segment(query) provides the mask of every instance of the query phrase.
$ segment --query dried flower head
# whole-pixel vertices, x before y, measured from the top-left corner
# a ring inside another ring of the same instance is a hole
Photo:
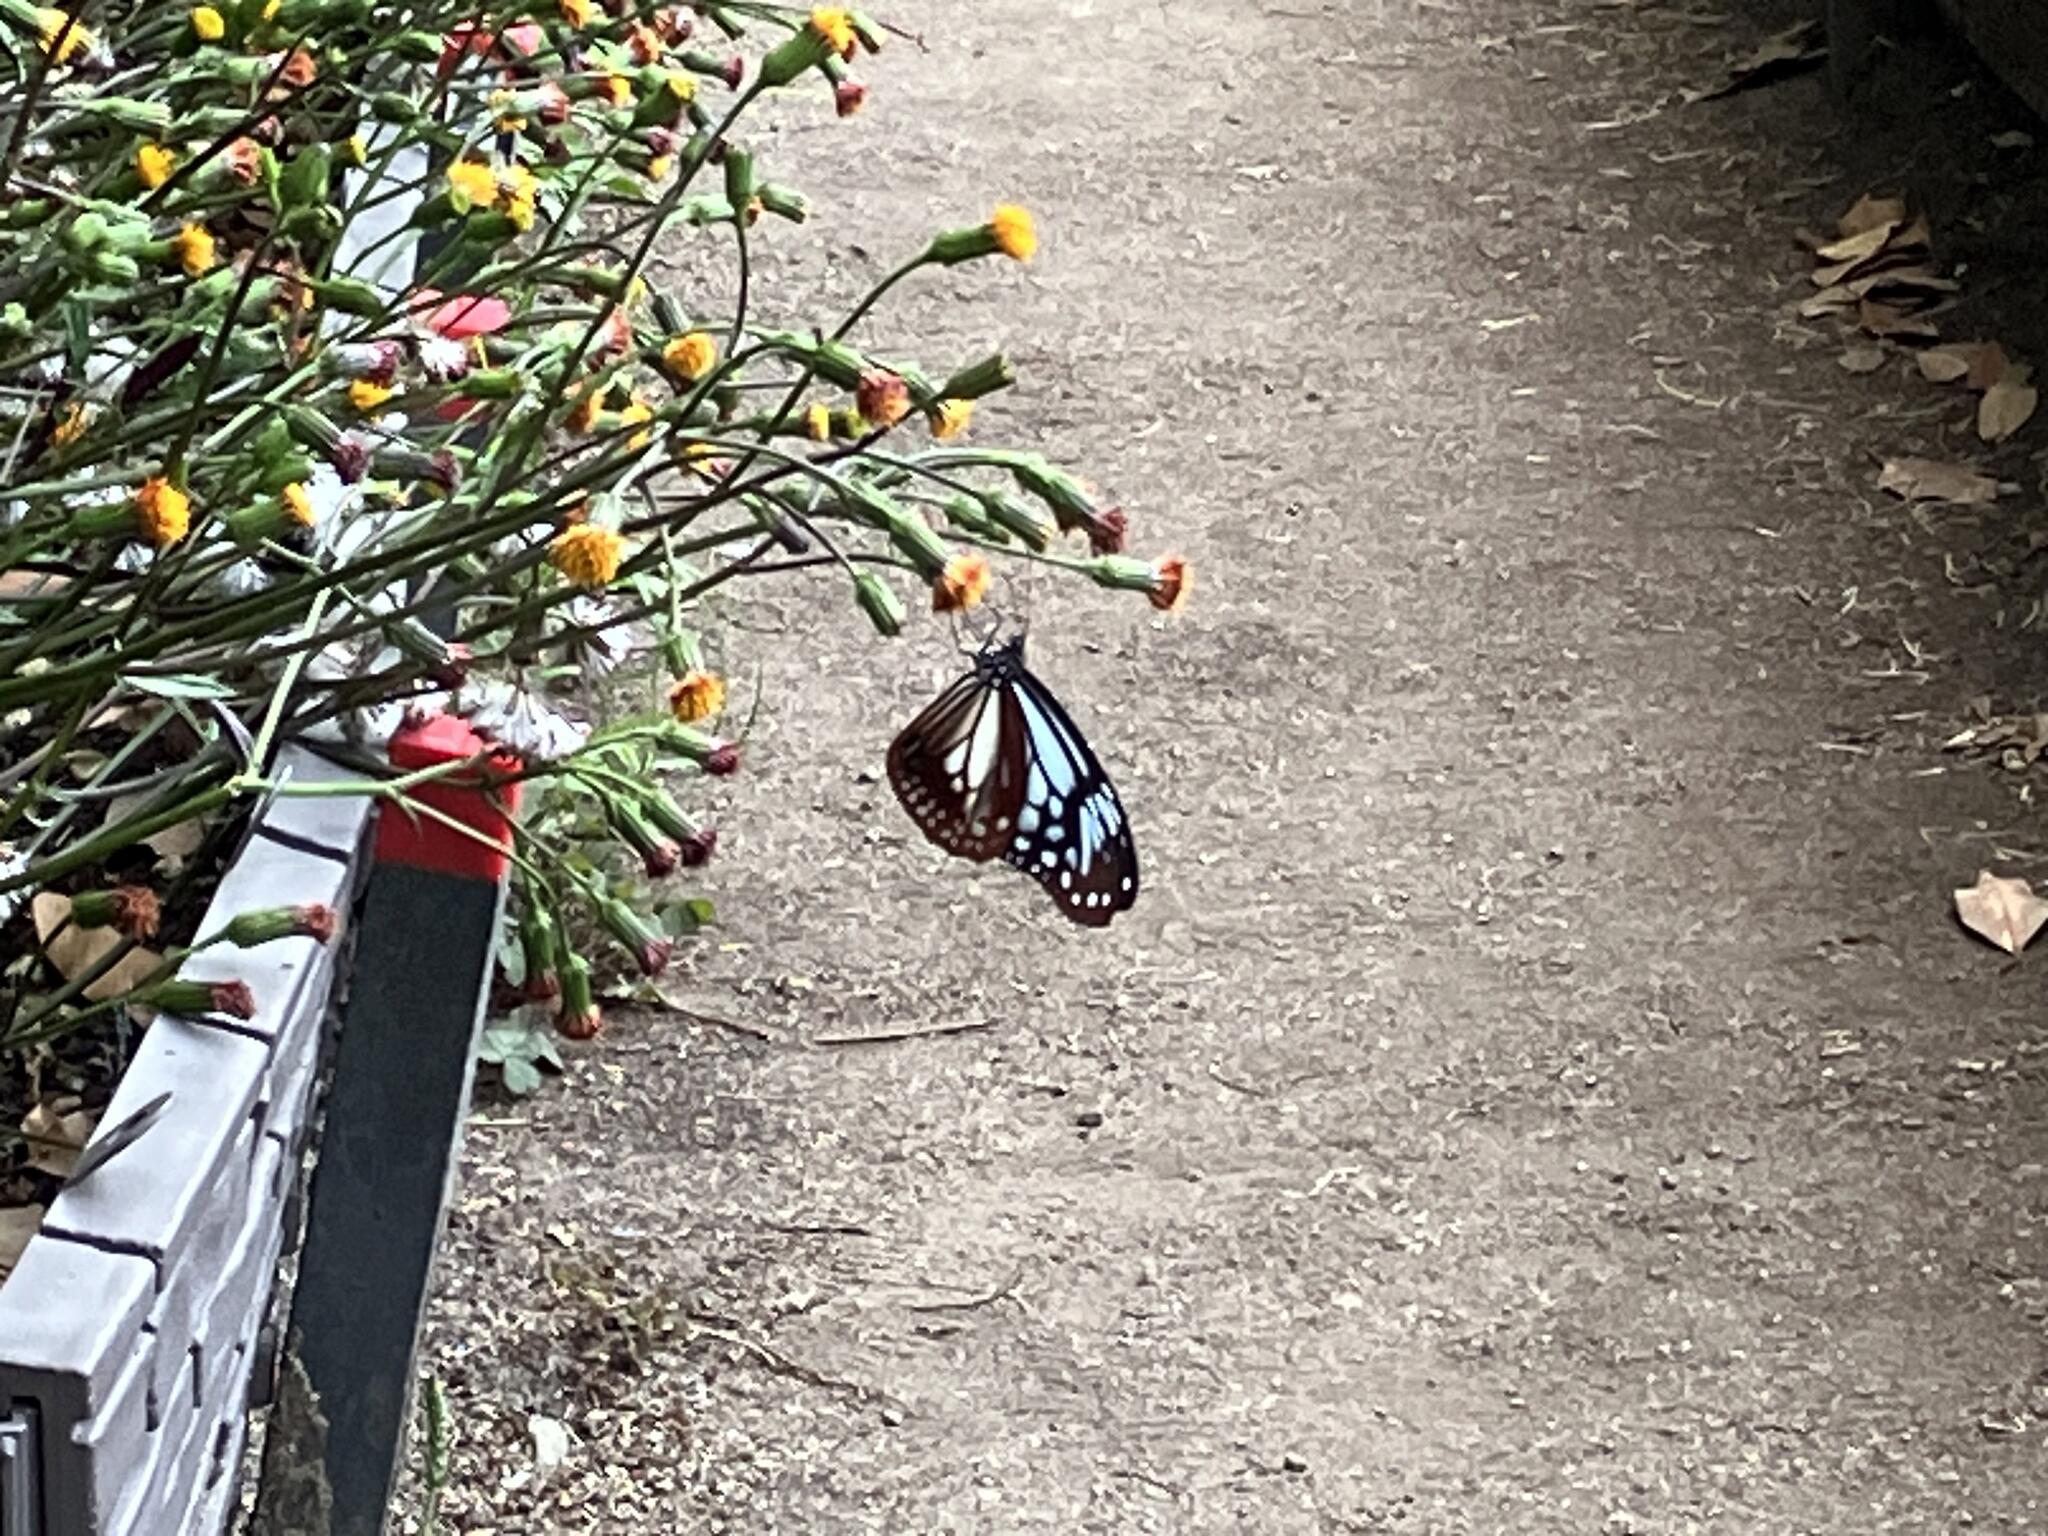
[[[716,675],[702,669],[692,669],[672,684],[668,693],[668,703],[671,715],[680,723],[691,724],[714,715],[723,707],[726,690],[723,680]]]
[[[189,528],[190,504],[186,494],[163,476],[147,477],[135,495],[135,506],[140,530],[144,538],[158,549],[167,548],[184,538]]]
[[[943,612],[963,611],[980,603],[986,595],[992,582],[992,573],[986,558],[977,553],[967,552],[952,556],[932,585],[932,604],[934,611]]]
[[[590,590],[601,590],[616,577],[623,556],[624,541],[617,531],[589,523],[580,523],[565,529],[549,544],[549,562],[572,584]]]

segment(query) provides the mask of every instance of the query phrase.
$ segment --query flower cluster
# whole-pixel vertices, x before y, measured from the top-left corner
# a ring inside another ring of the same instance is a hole
[[[625,851],[650,882],[708,859],[716,834],[683,814],[660,775],[735,772],[739,746],[710,732],[727,694],[698,632],[705,596],[735,580],[820,564],[843,571],[853,608],[886,636],[908,623],[907,585],[950,614],[985,600],[1002,556],[1053,565],[1172,608],[1188,587],[1184,564],[1128,556],[1126,515],[1041,457],[978,442],[1014,370],[999,353],[934,369],[863,346],[858,323],[892,289],[931,269],[1034,260],[1040,237],[1030,212],[1010,202],[923,241],[850,312],[792,330],[763,323],[751,285],[682,295],[660,281],[655,258],[694,238],[746,253],[810,211],[749,129],[761,113],[859,110],[869,93],[853,75],[884,43],[880,28],[848,7],[556,0],[475,7],[469,0],[216,0],[171,12],[131,7],[92,27],[71,11],[0,0],[0,76],[18,114],[0,156],[0,548],[0,802],[0,883],[0,929],[35,890],[89,886],[172,824],[224,838],[287,734],[378,749],[407,709],[455,709],[558,793],[521,830],[526,989],[543,988],[572,1034],[596,1027],[583,935],[600,931],[649,972],[661,967],[690,907],[648,886],[623,896],[596,871],[565,877],[562,846],[592,840]],[[648,703],[620,727],[581,719],[557,684],[625,669]],[[131,936],[156,921],[145,890],[103,879],[86,915]],[[153,789],[140,803],[115,792],[140,773]]]

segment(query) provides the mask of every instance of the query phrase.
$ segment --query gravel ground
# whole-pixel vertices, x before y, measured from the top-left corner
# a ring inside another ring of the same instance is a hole
[[[2048,1107],[2039,981],[1954,927],[1947,894],[1979,869],[2048,874],[2030,776],[1940,753],[1976,695],[2031,709],[2042,695],[2039,422],[1991,454],[1959,430],[1968,406],[1897,364],[1852,377],[1831,329],[1790,315],[1811,264],[1791,242],[1876,184],[1924,199],[1965,290],[1953,327],[2044,360],[2040,169],[1989,134],[2025,125],[1999,92],[1940,51],[1900,67],[1853,120],[1813,76],[1697,106],[1676,98],[1800,9],[1760,2],[1732,20],[1673,2],[905,0],[889,9],[928,38],[870,66],[870,110],[845,128],[812,114],[763,151],[808,165],[821,222],[770,254],[768,288],[853,294],[917,233],[1012,195],[1041,213],[1041,261],[929,282],[879,323],[939,361],[1000,339],[1026,382],[992,417],[1088,469],[1131,508],[1137,547],[1192,556],[1203,582],[1184,617],[1063,584],[1024,583],[1036,657],[1119,778],[1145,858],[1146,895],[1107,935],[1074,930],[1024,881],[942,861],[877,779],[887,738],[959,663],[939,625],[881,650],[834,586],[784,586],[733,616],[726,663],[766,693],[746,773],[723,792],[719,927],[676,984],[687,1005],[743,1026],[624,1011],[545,1096],[481,1111],[427,1346],[457,1421],[453,1531],[1865,1533],[2048,1529]],[[2022,488],[1993,513],[1910,512],[1873,490],[1878,455],[1981,456]],[[538,1469],[528,1419],[569,1425],[567,1458]],[[939,1026],[960,1032],[858,1046],[821,1038]]]

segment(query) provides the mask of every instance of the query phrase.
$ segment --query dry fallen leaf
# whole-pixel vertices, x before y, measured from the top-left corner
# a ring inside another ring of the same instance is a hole
[[[1859,305],[1859,323],[1866,332],[1878,337],[1933,340],[1939,336],[1938,329],[1931,320],[1915,312],[1919,306],[1902,305],[1865,297]]]
[[[45,1211],[44,1206],[32,1204],[19,1207],[0,1207],[0,1279],[12,1271],[29,1242],[39,1230]]]
[[[141,841],[163,859],[189,859],[204,843],[206,829],[203,820],[196,818],[172,824]],[[108,803],[104,826],[115,826],[145,808],[153,796],[150,791],[114,797]]]
[[[2032,148],[2035,142],[2031,134],[2023,130],[2015,129],[1991,135],[1990,142],[1994,148],[2009,150],[2022,150]]]
[[[1971,370],[1975,353],[1982,345],[1977,343],[1951,343],[1928,348],[1918,354],[1916,360],[1921,376],[1930,382],[1948,383],[1966,379]]]
[[[1906,206],[1903,199],[1895,197],[1879,197],[1864,193],[1837,223],[1839,236],[1850,237],[1881,224],[1898,224],[1906,218]]]
[[[1838,365],[1852,374],[1868,374],[1882,367],[1888,357],[1885,348],[1873,345],[1856,345],[1847,348],[1837,358]]]
[[[68,982],[86,972],[125,943],[120,934],[112,928],[84,929],[69,925],[70,898],[59,893],[41,892],[36,895],[31,908],[38,939],[42,942],[45,956]],[[161,965],[162,957],[146,947],[137,945],[83,990],[83,997],[95,1002],[117,997],[146,980]]]
[[[1690,102],[1713,100],[1776,81],[1820,66],[1828,54],[1818,22],[1803,21],[1765,38],[1753,51],[1730,64],[1724,79],[1709,89],[1688,91],[1685,95]]]
[[[2038,392],[2029,380],[2031,370],[2022,365],[2013,365],[1985,393],[1979,403],[1977,429],[1980,439],[1990,443],[2001,442],[2018,430],[2034,414],[2038,401]]]
[[[1825,289],[1806,300],[1799,306],[1799,312],[1803,318],[1821,318],[1857,304],[1856,296],[1843,286],[1836,285]]]
[[[1971,931],[2010,954],[2018,955],[2048,921],[2048,901],[2036,896],[2027,881],[2016,877],[1999,877],[1981,870],[1975,886],[1954,891],[1955,909],[1960,920]]]
[[[1814,254],[1824,264],[1852,266],[1873,256],[1885,249],[1900,226],[1899,221],[1887,220],[1822,246]]]
[[[20,1132],[28,1144],[28,1165],[60,1178],[68,1178],[86,1141],[97,1123],[97,1114],[78,1108],[76,1099],[40,1102],[30,1109],[21,1123]]]
[[[1878,488],[1909,501],[1936,501],[1964,505],[1988,504],[1998,496],[1998,481],[1969,467],[1914,457],[1885,460],[1878,482]]]

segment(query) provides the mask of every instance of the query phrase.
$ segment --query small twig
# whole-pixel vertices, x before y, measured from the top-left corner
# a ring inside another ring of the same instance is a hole
[[[762,1025],[704,1012],[685,1005],[657,992],[654,998],[655,1005],[690,1021],[736,1032],[767,1043],[787,1043],[788,1035]]]
[[[956,1301],[913,1302],[906,1305],[908,1310],[921,1313],[933,1313],[970,1310],[991,1305],[999,1301],[1010,1298],[1024,1274],[1024,1267],[1020,1264],[1010,1277],[995,1289],[984,1294]]]
[[[809,1037],[805,1044],[824,1047],[836,1047],[891,1042],[962,1033],[992,1028],[995,1021],[990,1019],[933,1025],[913,1026],[871,1033],[822,1035]]]
[[[868,1228],[854,1223],[791,1223],[763,1219],[759,1223],[765,1230],[794,1235],[819,1235],[873,1237],[873,1232]]]

